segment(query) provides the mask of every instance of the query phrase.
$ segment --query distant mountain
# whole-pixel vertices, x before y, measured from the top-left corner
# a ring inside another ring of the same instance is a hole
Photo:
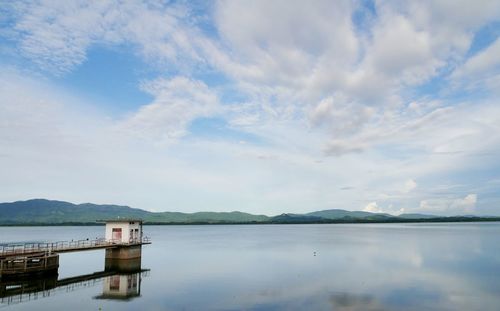
[[[439,216],[425,214],[411,213],[405,213],[407,214],[402,214],[398,215],[399,218],[410,219],[425,219],[438,218]]]
[[[432,222],[449,221],[481,221],[500,220],[500,217],[455,216],[447,217],[419,214],[404,214],[397,216],[388,214],[359,211],[349,211],[338,209],[325,210],[302,214],[287,213],[271,217],[263,215],[255,215],[236,211],[232,212],[202,212],[192,213],[170,212],[151,212],[140,209],[117,205],[100,205],[88,203],[80,204],[42,199],[31,200],[8,203],[0,203],[0,225],[18,225],[55,224],[89,224],[94,223],[98,220],[124,218],[138,218],[152,224],[226,224],[249,223],[276,223],[280,224],[301,223],[344,223],[387,222],[415,222],[428,221]]]
[[[338,209],[331,209],[327,210],[317,211],[305,214],[305,215],[319,217],[327,219],[339,219],[347,217],[354,218],[363,218],[372,217],[376,215],[379,216],[392,217],[396,217],[389,214],[377,213],[373,213],[361,211],[350,211]]]
[[[231,212],[201,212],[191,213],[171,212],[153,213],[145,220],[152,222],[164,222],[187,223],[239,223],[262,222],[269,220],[269,217],[264,215],[256,215],[235,211]]]
[[[309,223],[324,222],[325,218],[314,216],[306,215],[285,213],[280,215],[272,217],[270,221],[274,223]]]
[[[94,223],[98,220],[122,218],[137,218],[142,219],[146,222],[157,223],[246,223],[267,221],[269,217],[262,215],[255,215],[239,212],[204,212],[192,213],[166,212],[156,213],[130,207],[126,206],[112,205],[98,205],[89,203],[79,204],[74,204],[67,202],[42,199],[32,199],[34,200],[11,202],[13,203],[0,203],[0,224],[44,224],[48,223],[52,224],[69,223]]]
[[[333,209],[329,210],[325,210],[313,212],[305,214],[282,214],[271,218],[271,223],[325,223],[338,222],[342,223],[357,222],[384,222],[398,219],[398,217],[387,214],[379,213],[373,213],[361,211],[350,211],[338,209]]]
[[[47,200],[43,199],[33,199],[33,200],[13,202],[14,203],[0,203],[0,223],[4,224],[17,223],[40,223],[87,222],[94,222],[98,219],[102,219],[123,217],[146,218],[150,213],[146,211],[138,209],[134,209],[127,206],[109,205],[99,205],[88,203],[80,204],[76,205],[68,202]]]

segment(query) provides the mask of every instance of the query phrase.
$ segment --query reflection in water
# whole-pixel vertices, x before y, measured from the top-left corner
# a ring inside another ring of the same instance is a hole
[[[367,295],[356,295],[345,293],[338,293],[336,294],[332,294],[330,298],[330,302],[332,306],[333,310],[340,311],[363,310],[369,311],[372,310],[381,310],[383,309],[380,304],[374,297]]]
[[[105,270],[112,271],[118,271],[126,273],[129,272],[136,272],[136,271],[141,269],[141,258],[136,258],[123,260],[119,260],[106,258],[105,261]]]
[[[103,284],[102,294],[93,298],[100,299],[112,299],[127,300],[140,296],[142,278],[149,275],[149,270],[139,270],[135,272],[123,274],[115,271],[102,271],[84,275],[61,279],[56,275],[43,278],[29,278],[5,281],[0,281],[0,307],[41,299],[41,298],[52,297],[62,293],[70,293],[82,289],[93,287],[99,284]]]
[[[27,299],[31,299],[31,297],[38,297],[38,293],[48,291],[57,287],[57,275],[54,275],[47,278],[42,278],[33,280],[29,279],[21,280],[4,281],[0,281],[0,301],[2,304],[26,300]]]
[[[102,295],[96,296],[95,299],[110,299],[129,300],[140,296],[141,288],[141,273],[137,273],[133,274],[118,274],[104,278],[103,291]]]
[[[153,273],[145,280],[144,275],[117,277],[111,274],[81,283],[74,283],[75,293],[62,287],[30,294],[51,296],[49,299],[39,299],[35,302],[9,305],[7,310],[62,310],[73,304],[84,310],[231,310],[333,310],[342,311],[365,310],[500,310],[500,243],[500,223],[471,223],[464,224],[307,225],[197,226],[151,226],[146,229],[156,243],[143,248],[142,265],[152,269]],[[45,240],[56,240],[62,236],[97,236],[102,227],[0,228],[0,239],[14,242],[39,238]],[[61,255],[60,278],[103,269],[103,251],[93,253]],[[52,288],[54,280],[46,280],[27,287]]]

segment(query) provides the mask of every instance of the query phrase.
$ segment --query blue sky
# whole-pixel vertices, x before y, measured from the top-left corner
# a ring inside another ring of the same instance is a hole
[[[500,102],[500,2],[484,1],[271,1],[220,1],[208,2],[170,1],[1,1],[0,18],[0,202],[39,197],[80,202],[123,204],[155,211],[241,211],[272,215],[284,212],[298,213],[333,208],[391,213],[474,214],[500,215]]]

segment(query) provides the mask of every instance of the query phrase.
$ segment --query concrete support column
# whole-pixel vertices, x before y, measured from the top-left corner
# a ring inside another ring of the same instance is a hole
[[[136,271],[141,269],[141,263],[142,249],[141,245],[135,246],[122,246],[110,249],[106,249],[105,260],[105,271],[127,272],[131,272]]]

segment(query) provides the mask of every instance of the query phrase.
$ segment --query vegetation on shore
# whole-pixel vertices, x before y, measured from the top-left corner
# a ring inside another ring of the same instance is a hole
[[[256,215],[240,212],[204,212],[192,213],[170,212],[151,212],[126,206],[110,205],[100,205],[88,203],[76,205],[68,202],[38,199],[8,203],[0,203],[0,226],[17,226],[22,225],[29,226],[52,225],[96,225],[96,219],[138,218],[144,220],[145,224],[158,225],[215,224],[300,224],[345,223],[408,223],[431,222],[469,222],[500,221],[500,217],[470,216],[454,216],[448,217],[418,214],[404,214],[397,216],[387,214],[358,211],[349,211],[338,209],[320,211],[303,214],[283,214],[271,217],[264,215]]]

